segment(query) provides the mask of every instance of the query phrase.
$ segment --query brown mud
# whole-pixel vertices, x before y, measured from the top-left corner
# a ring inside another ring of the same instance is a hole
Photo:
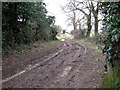
[[[68,39],[64,40],[66,41],[60,43],[59,45],[55,46],[54,50],[52,50],[46,53],[42,53],[34,57],[32,55],[24,60],[18,61],[18,62],[13,64],[9,64],[10,62],[6,64],[5,64],[3,60],[3,78],[2,82],[3,88],[95,88],[99,87],[101,83],[101,78],[104,77],[97,72],[99,72],[104,69],[104,63],[100,61],[99,62],[95,59],[98,58],[104,59],[104,58],[101,53],[100,55],[99,53],[98,57],[94,58],[95,57],[90,58],[91,54],[95,54],[96,53],[92,50],[88,49],[83,46],[79,45]]]

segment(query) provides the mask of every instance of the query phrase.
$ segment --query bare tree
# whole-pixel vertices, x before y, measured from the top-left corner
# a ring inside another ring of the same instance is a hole
[[[74,5],[76,5],[76,0],[70,0],[66,6],[62,7],[61,7],[64,12],[65,12],[67,17],[68,17],[67,21],[71,21],[70,22],[72,25],[75,31],[76,30],[77,30],[78,25],[80,25],[80,23],[81,17],[77,17],[79,16],[79,12],[76,10],[75,9]]]
[[[82,2],[75,0],[70,0],[68,4],[67,6],[66,4],[66,6],[68,10],[68,12],[65,12],[70,14],[67,16],[69,16],[68,20],[71,20],[71,22],[73,25],[75,31],[78,25],[80,30],[81,21],[80,23],[80,21],[81,19],[76,17],[78,17],[76,14],[77,11],[82,12],[80,13],[84,14],[84,17],[86,17],[87,21],[86,25],[87,23],[87,32],[86,37],[89,37],[91,32],[92,27],[92,23],[91,19],[93,15],[94,19],[94,24],[95,32],[95,36],[97,36],[98,30],[98,22],[101,20],[98,20],[99,9],[100,3],[101,2],[97,2],[91,1],[86,0]],[[72,11],[72,16],[71,14]]]
[[[98,32],[98,21],[99,23],[98,16],[99,8],[100,2],[97,2],[96,8],[95,10],[95,5],[94,7],[93,2],[91,2],[91,8],[95,21],[95,26],[94,24],[95,28],[95,36],[97,36]]]
[[[78,10],[85,14],[87,18],[87,22],[88,30],[87,34],[89,37],[91,25],[91,20],[90,20],[92,16],[91,15],[92,12],[95,22],[94,20],[95,35],[96,37],[98,33],[98,24],[100,20],[98,20],[98,16],[99,12],[100,2],[90,1],[87,0],[83,2],[76,1],[78,2],[77,6],[75,6],[77,10]],[[86,13],[84,9],[88,9],[89,13],[89,14]],[[84,8],[81,7],[80,9],[79,7],[82,3],[84,6]]]
[[[91,28],[92,28],[91,21],[91,12],[90,3],[85,1],[83,2],[81,2],[75,1],[79,4],[75,5],[74,4],[75,10],[79,10],[81,12],[86,16],[87,20],[87,33],[86,37],[89,37],[90,36]],[[87,9],[88,11],[86,13],[84,9]],[[85,6],[83,7],[79,7],[82,3],[82,6]]]

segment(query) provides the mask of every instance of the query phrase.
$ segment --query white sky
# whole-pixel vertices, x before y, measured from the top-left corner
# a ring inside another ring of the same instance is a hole
[[[67,19],[67,17],[61,8],[61,6],[65,6],[67,4],[67,0],[44,0],[45,4],[46,2],[47,7],[46,7],[48,11],[48,15],[54,15],[56,18],[56,23],[55,24],[60,26],[63,28],[61,29],[66,29],[67,31],[71,31],[72,30],[70,26],[69,28],[68,25],[66,21]]]

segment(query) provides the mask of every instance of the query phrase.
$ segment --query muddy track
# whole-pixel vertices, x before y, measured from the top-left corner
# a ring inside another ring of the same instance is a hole
[[[3,87],[6,88],[44,88],[71,88],[69,87],[76,88],[81,88],[90,87],[99,86],[100,79],[96,78],[96,76],[96,72],[93,72],[92,69],[95,68],[97,69],[98,64],[94,64],[94,62],[91,62],[85,58],[87,58],[86,52],[87,54],[87,51],[85,47],[77,44],[72,41],[68,39],[66,41],[65,39],[64,45],[56,52],[54,52],[54,54],[46,56],[47,58],[41,61],[37,60],[36,64],[29,65],[29,67],[27,67],[21,71],[13,75],[2,80]],[[97,85],[93,80],[95,77],[98,82]],[[91,82],[92,81],[92,84]]]

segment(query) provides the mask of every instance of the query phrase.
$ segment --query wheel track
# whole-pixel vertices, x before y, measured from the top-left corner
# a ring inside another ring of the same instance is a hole
[[[70,84],[70,80],[73,79],[71,80],[75,79],[72,77],[75,77],[75,74],[71,74],[73,71],[74,73],[74,69],[75,71],[78,65],[78,60],[70,61],[74,63],[71,63],[71,65],[67,64],[64,63],[68,61],[66,61],[66,56],[70,54],[71,52],[75,52],[73,54],[73,59],[78,58],[76,57],[81,57],[82,55],[80,54],[81,50],[83,47],[76,44],[77,43],[71,43],[70,41],[66,41],[65,39],[64,47],[58,52],[53,55],[49,58],[47,58],[44,62],[40,63],[36,63],[35,65],[29,67],[23,71],[20,71],[22,72],[16,74],[12,77],[10,77],[6,79],[2,80],[2,83],[7,82],[15,78],[16,77],[17,77],[28,71],[30,71],[36,68],[37,69],[36,67],[43,67],[43,71],[45,67],[46,68],[50,68],[50,67],[52,64],[49,64],[53,62],[54,63],[55,59],[56,61],[58,57],[59,59],[59,57],[63,59],[62,60],[60,59],[61,60],[59,64],[57,64],[57,66],[56,63],[54,64],[55,66],[56,64],[54,71],[53,69],[52,71],[52,69],[48,71],[44,72],[40,75],[44,76],[40,78],[42,83],[44,80],[44,83],[39,86],[42,87],[50,86],[51,81],[50,83],[49,81],[47,85],[45,85],[45,82],[51,80],[50,78],[53,78],[54,74],[55,75],[57,76],[58,73],[58,75],[62,72],[61,69],[62,68],[63,68],[62,70],[67,66],[71,66],[72,67],[70,71],[69,72],[67,78],[69,75],[68,83],[63,86],[69,86]],[[55,69],[56,71],[57,73],[57,74],[54,72]],[[47,74],[48,73],[50,74]]]
[[[54,66],[56,69],[55,69],[55,72],[60,73],[61,71],[59,71],[61,69],[61,67],[63,67],[64,65],[63,63],[64,63],[65,59],[64,56],[70,53],[70,51],[69,52],[67,52],[71,47],[70,44],[67,43],[67,42],[65,42],[67,46],[67,49],[63,53],[61,53],[61,55],[60,55],[61,57],[60,58],[62,58],[62,60],[60,60],[61,62],[58,65]],[[46,77],[49,77],[49,79],[54,77],[50,77],[50,76],[56,76],[56,74],[54,73],[54,70],[50,70],[50,71],[46,72],[46,74],[49,73],[49,76],[48,75],[43,78],[42,80],[45,80],[46,79]],[[53,59],[51,63],[53,62],[54,63],[55,61],[53,61],[60,57],[59,56],[58,57],[54,58],[54,60]],[[49,64],[47,67],[44,67],[44,68],[50,68]],[[54,75],[51,75],[51,74],[54,74]],[[50,80],[48,80],[49,82]],[[56,62],[57,62],[57,61]],[[57,63],[56,64],[57,64]],[[45,73],[44,73],[45,74]],[[45,87],[46,87],[46,86]]]
[[[77,61],[75,62],[70,66],[72,67],[69,73],[68,72],[68,76],[70,76],[69,78],[70,78],[68,81],[68,84],[65,84],[68,86],[70,82],[69,82],[71,78],[74,77],[75,77],[75,74],[71,75],[70,77],[71,72],[73,72],[77,67],[76,63],[77,65]],[[65,42],[68,44],[69,48],[69,50],[72,50],[77,51],[79,53],[80,51],[81,47],[75,44],[70,44],[69,42]],[[59,68],[65,66],[63,63],[65,62],[65,58],[60,64],[58,67]],[[73,58],[75,58],[79,56],[79,54],[77,56],[75,56],[76,54],[75,52],[74,55],[75,57]],[[77,47],[77,49],[74,48]],[[67,52],[69,53],[71,51]],[[62,72],[57,72],[60,73]],[[68,64],[68,66],[69,66],[69,65]],[[50,81],[50,83],[51,83],[51,82]],[[53,83],[54,83],[54,82],[53,81]]]
[[[47,64],[48,61],[56,56],[60,53],[64,51],[65,48],[62,49],[58,52],[53,55],[52,56],[52,57],[46,59],[42,64],[40,63],[36,63],[35,65],[27,67],[26,69],[21,71],[21,72],[15,74],[1,81],[0,82],[0,83],[4,83],[9,81],[10,80],[14,79],[14,78],[19,76],[24,73],[33,69],[39,66],[43,66],[43,65]],[[64,47],[66,47],[66,43],[64,43]]]

